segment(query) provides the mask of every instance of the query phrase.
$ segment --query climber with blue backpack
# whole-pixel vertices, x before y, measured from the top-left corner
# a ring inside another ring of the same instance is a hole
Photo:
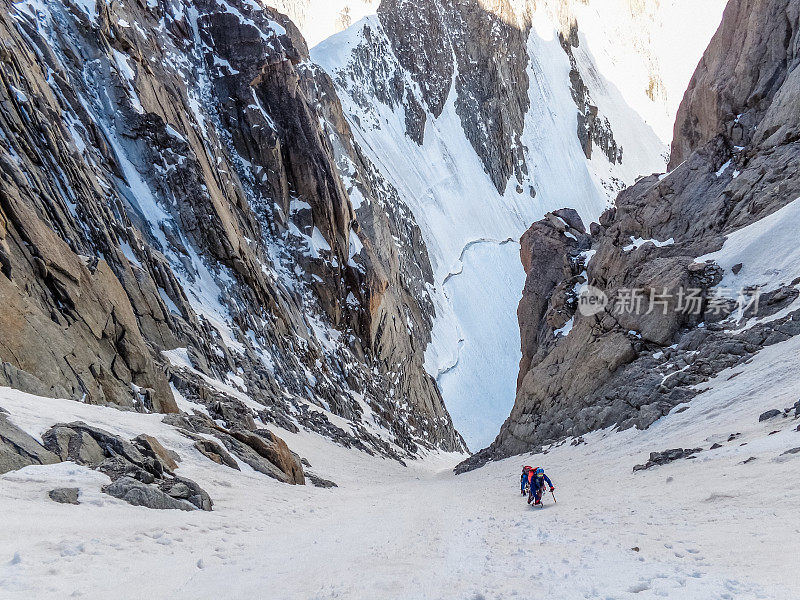
[[[541,500],[542,494],[545,488],[545,483],[550,486],[550,491],[554,492],[554,487],[550,479],[545,473],[544,468],[536,468],[531,470],[528,472],[529,478],[529,491],[528,504],[541,505]]]

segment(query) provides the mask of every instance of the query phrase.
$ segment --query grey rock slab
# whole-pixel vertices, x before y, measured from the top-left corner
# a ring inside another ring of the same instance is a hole
[[[143,483],[130,477],[124,477],[103,488],[103,492],[111,496],[122,500],[132,505],[161,510],[175,509],[186,511],[195,510],[195,507],[187,502],[176,499],[154,486]]]
[[[60,462],[59,457],[45,448],[35,439],[9,421],[6,414],[0,413],[0,474],[19,469],[31,465],[53,464]]]
[[[325,488],[335,488],[339,486],[336,483],[313,474],[306,471],[305,474],[306,478],[316,487]]]
[[[50,499],[58,503],[67,504],[72,504],[76,505],[79,504],[79,488],[57,488],[47,492]]]

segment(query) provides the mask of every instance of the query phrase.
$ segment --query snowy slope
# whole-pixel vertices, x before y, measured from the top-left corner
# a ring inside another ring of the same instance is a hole
[[[289,16],[301,31],[310,48],[314,46],[331,36],[345,29],[355,22],[368,15],[374,14],[381,0],[272,0],[264,3],[274,7]]]
[[[587,160],[576,135],[577,111],[570,89],[570,63],[558,40],[559,24],[550,9],[535,11],[527,48],[530,104],[521,140],[529,173],[524,181],[511,180],[504,193],[500,195],[466,136],[455,106],[454,86],[438,119],[428,114],[421,146],[406,135],[406,115],[403,105],[390,107],[374,99],[364,106],[363,84],[358,77],[358,48],[369,40],[378,47],[384,34],[378,17],[369,17],[312,49],[312,58],[333,76],[356,139],[412,210],[422,230],[434,270],[435,286],[431,291],[437,311],[432,340],[426,352],[426,368],[437,380],[455,424],[472,449],[487,445],[513,405],[520,352],[516,309],[525,277],[519,262],[517,240],[530,224],[548,211],[567,206],[576,208],[587,224],[596,219],[623,185],[631,184],[638,175],[664,170],[666,146],[636,112],[627,105],[623,95],[595,64],[591,45],[585,37],[575,53],[578,66],[602,114],[609,118],[617,142],[625,149],[622,164],[613,164],[598,150]],[[400,68],[394,55],[383,56],[389,73]],[[406,88],[419,91],[406,73]]]
[[[696,258],[697,262],[713,260],[726,272],[719,285],[728,289],[737,290],[758,286],[764,292],[772,291],[782,286],[790,285],[800,273],[800,248],[797,244],[797,225],[800,221],[800,197],[764,218],[739,229],[728,235],[722,248],[718,251]],[[738,273],[733,273],[732,268],[738,264],[742,265]]]
[[[727,0],[661,0],[655,1],[605,0],[607,1],[576,2],[572,5],[583,37],[591,50],[593,59],[599,71],[617,87],[627,104],[643,117],[664,143],[670,143],[677,110],[695,67],[720,22]]]
[[[394,462],[349,451],[316,434],[276,431],[313,464],[314,471],[336,480],[340,487],[331,490],[285,486],[245,469],[240,473],[206,460],[175,430],[158,422],[158,417],[58,400],[40,399],[6,389],[0,390],[0,405],[11,412],[11,420],[36,435],[52,423],[80,418],[125,436],[149,432],[182,457],[178,473],[199,481],[215,498],[214,512],[156,511],[130,506],[98,492],[106,477],[70,463],[26,468],[0,477],[0,500],[4,509],[3,534],[0,538],[0,588],[3,598],[119,597],[123,600],[154,597],[233,598],[265,597],[287,599],[329,598],[444,599],[527,597],[532,593],[567,600],[588,598],[795,599],[800,593],[800,578],[792,561],[800,552],[800,534],[795,513],[800,491],[796,474],[800,453],[785,453],[800,446],[797,418],[780,418],[758,423],[761,411],[792,405],[796,399],[798,337],[765,350],[750,363],[721,374],[682,412],[675,411],[646,431],[598,432],[585,436],[585,444],[554,447],[545,455],[511,458],[456,478],[448,468],[461,457],[435,454],[406,468]],[[557,505],[547,497],[544,509],[531,509],[518,494],[518,474],[522,462],[544,466],[556,485]],[[697,457],[634,473],[632,465],[645,462],[649,452],[676,447],[704,447]],[[46,491],[58,485],[80,486],[82,506],[59,505],[47,499]]]

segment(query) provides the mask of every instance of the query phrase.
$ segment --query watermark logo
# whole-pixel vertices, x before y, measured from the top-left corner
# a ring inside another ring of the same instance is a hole
[[[585,316],[594,316],[607,309],[614,314],[658,314],[667,315],[670,311],[697,316],[706,314],[724,317],[730,316],[739,321],[748,313],[753,315],[758,313],[761,293],[760,288],[752,288],[737,290],[726,288],[715,288],[709,293],[699,288],[681,288],[674,290],[666,288],[623,288],[616,290],[613,303],[603,291],[593,286],[588,286],[578,294],[578,311]]]
[[[587,317],[595,315],[605,310],[609,301],[607,295],[601,290],[593,286],[588,286],[578,295],[578,309],[581,314]]]

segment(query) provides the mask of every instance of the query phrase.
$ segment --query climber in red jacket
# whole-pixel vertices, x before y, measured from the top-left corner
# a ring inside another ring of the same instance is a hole
[[[529,481],[529,472],[534,471],[533,467],[529,466],[523,466],[520,484],[521,495],[525,495],[527,490],[526,491],[526,486]]]

